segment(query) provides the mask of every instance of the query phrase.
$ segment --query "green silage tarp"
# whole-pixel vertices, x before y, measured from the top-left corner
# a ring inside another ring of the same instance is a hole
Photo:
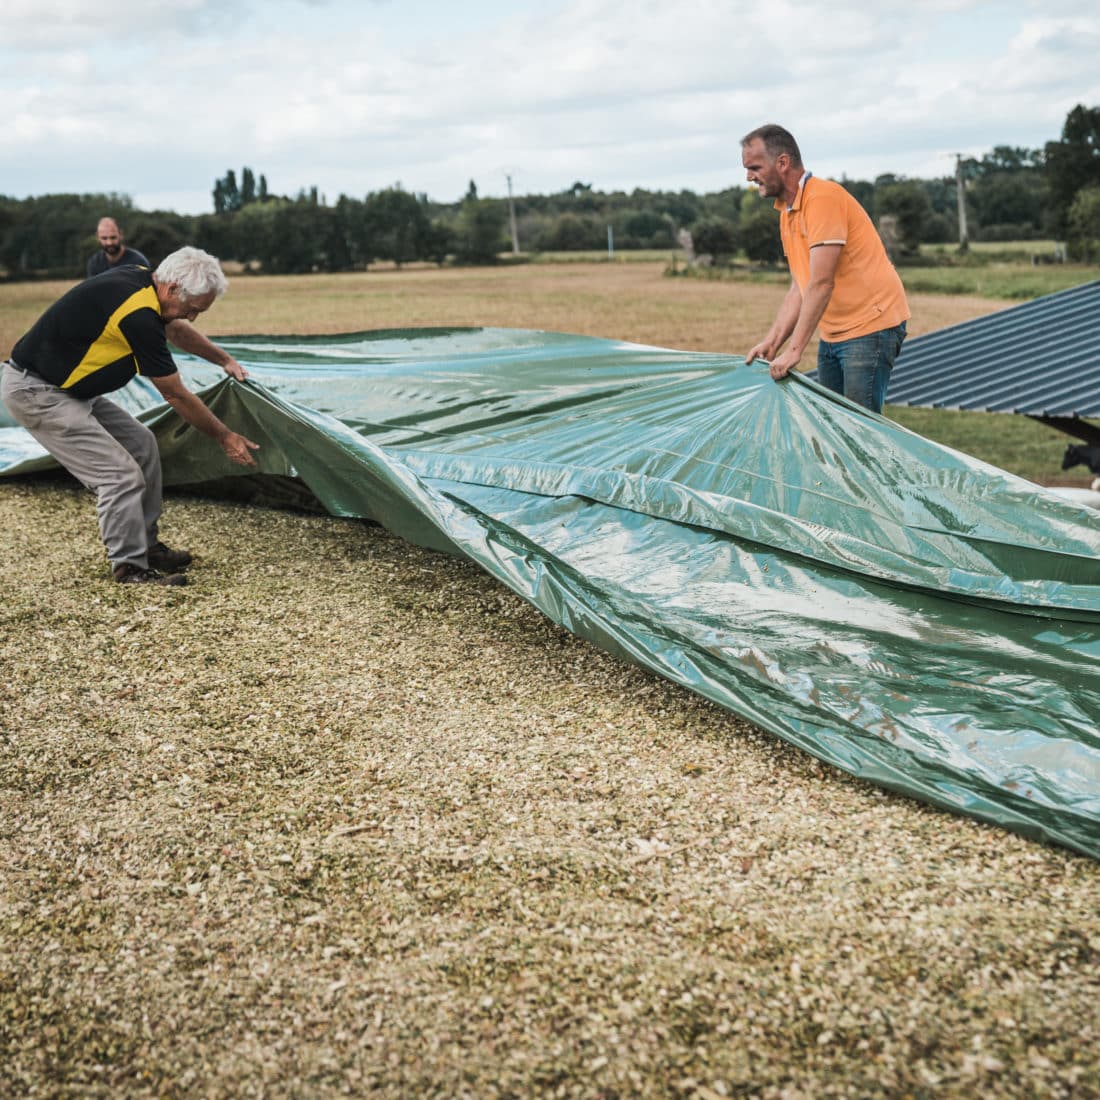
[[[467,556],[566,628],[703,695],[847,772],[914,797],[1100,858],[1100,514],[913,434],[798,377],[776,385],[764,366],[728,356],[673,351],[589,338],[516,329],[390,331],[310,338],[249,337],[220,340],[252,373],[243,385],[180,356],[181,370],[223,420],[261,444],[258,477],[229,464],[216,446],[183,423],[139,381],[123,393],[159,434],[167,485],[258,486],[296,479],[332,514],[370,518],[418,544]],[[20,430],[0,427],[0,474],[23,474],[49,463]]]

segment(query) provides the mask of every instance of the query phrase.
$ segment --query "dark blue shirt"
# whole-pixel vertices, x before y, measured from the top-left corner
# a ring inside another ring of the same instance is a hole
[[[94,254],[88,261],[86,272],[88,278],[120,267],[135,266],[151,267],[150,262],[140,251],[123,246],[121,257],[113,264],[109,262],[106,253],[102,250]]]

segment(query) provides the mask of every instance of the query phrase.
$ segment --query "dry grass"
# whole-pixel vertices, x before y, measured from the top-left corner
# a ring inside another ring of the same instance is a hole
[[[234,276],[229,291],[199,323],[210,334],[280,333],[324,333],[381,328],[458,325],[534,328],[608,337],[667,347],[743,354],[767,331],[785,291],[782,285],[664,278],[663,263],[599,264],[564,263],[478,269],[427,269],[294,277]],[[0,347],[5,354],[36,316],[71,283],[0,284]],[[1009,303],[959,296],[919,295],[911,297],[913,336],[1003,308]],[[812,364],[817,352],[812,346],[804,361]]]
[[[164,536],[199,552],[189,589],[138,591],[108,582],[89,496],[59,481],[0,482],[0,727],[0,1094],[20,1097],[637,1096],[1099,1097],[1100,865],[876,790],[820,764],[718,708],[572,638],[470,565],[416,549],[369,525],[173,497]],[[518,303],[488,274],[407,273],[346,283],[361,322],[305,305],[311,297],[276,280],[238,280],[214,313],[223,332],[475,321],[572,329],[685,347],[741,340],[728,285],[681,306],[677,281],[632,282],[633,264],[603,303],[559,271]],[[646,317],[654,295],[682,329]],[[550,323],[551,308],[576,308],[575,324]],[[439,290],[439,313],[414,288]]]

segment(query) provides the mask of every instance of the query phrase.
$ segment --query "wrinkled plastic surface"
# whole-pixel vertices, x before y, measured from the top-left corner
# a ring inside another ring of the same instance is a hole
[[[487,329],[394,331],[319,338],[237,338],[221,341],[252,373],[244,385],[181,356],[183,372],[223,420],[257,441],[264,478],[298,478],[332,514],[371,518],[418,544],[468,556],[566,628],[702,694],[843,770],[914,797],[1100,858],[1100,514],[913,434],[798,377],[776,385],[763,366],[732,357],[671,351],[559,334]],[[169,485],[216,483],[243,475],[214,445],[160,405],[143,415],[158,433]],[[26,472],[49,464],[20,431],[0,429],[0,474]],[[127,391],[135,405],[157,400],[139,381]]]

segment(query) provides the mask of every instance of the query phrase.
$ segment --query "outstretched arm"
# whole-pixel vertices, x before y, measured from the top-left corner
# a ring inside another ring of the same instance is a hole
[[[178,372],[172,375],[150,378],[167,403],[188,423],[216,441],[230,460],[242,466],[256,466],[255,461],[250,452],[259,448],[258,444],[229,429],[197,396],[185,387]]]
[[[177,347],[189,354],[195,355],[221,367],[232,377],[238,381],[242,381],[248,373],[238,361],[216,345],[185,319],[181,318],[168,322],[165,326],[166,336]]]
[[[799,363],[807,345],[812,338],[830,300],[835,284],[835,275],[843,245],[824,244],[810,248],[810,278],[801,300],[801,306],[791,333],[789,347],[781,354],[771,359],[770,372],[774,380],[784,376]]]
[[[802,294],[797,284],[793,281],[784,299],[776,318],[764,339],[753,347],[746,356],[746,364],[750,364],[758,357],[771,361],[794,329],[802,308]]]

